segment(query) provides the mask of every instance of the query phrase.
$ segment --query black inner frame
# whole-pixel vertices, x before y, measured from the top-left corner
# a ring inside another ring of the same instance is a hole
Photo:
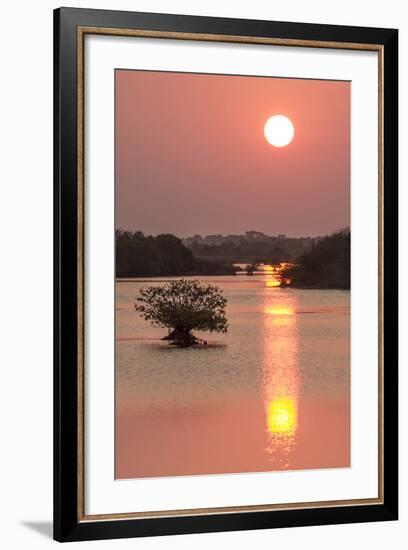
[[[85,540],[256,529],[327,524],[396,520],[398,516],[398,415],[397,406],[398,384],[398,207],[398,30],[388,29],[264,21],[70,8],[61,8],[54,11],[54,503],[54,538],[59,541]],[[384,486],[383,503],[284,510],[218,513],[201,515],[78,522],[77,395],[78,384],[77,369],[78,333],[77,310],[78,291],[77,284],[77,26],[165,31],[367,44],[382,45],[384,67],[383,90],[383,163],[384,189],[383,201],[384,223],[383,285],[384,427]]]

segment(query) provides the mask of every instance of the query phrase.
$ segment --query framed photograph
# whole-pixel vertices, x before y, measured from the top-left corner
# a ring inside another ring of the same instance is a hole
[[[55,540],[66,541],[391,520],[397,516],[397,30],[63,8],[55,11],[55,159],[55,405],[54,508]]]

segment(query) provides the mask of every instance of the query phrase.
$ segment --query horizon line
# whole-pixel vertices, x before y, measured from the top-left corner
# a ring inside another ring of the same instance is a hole
[[[165,232],[160,232],[147,234],[146,232],[141,229],[127,229],[119,227],[115,228],[115,232],[119,231],[135,233],[139,232],[148,237],[156,237],[160,235],[172,235],[180,239],[191,239],[195,237],[200,237],[204,239],[208,237],[221,237],[225,238],[230,237],[243,237],[249,233],[257,233],[266,237],[273,237],[275,238],[281,236],[287,238],[294,238],[298,239],[307,238],[317,238],[348,230],[350,233],[350,226],[346,225],[323,234],[323,233],[313,235],[311,234],[307,235],[303,234],[299,235],[293,235],[282,233],[269,234],[262,231],[255,230],[253,229],[245,231],[241,233],[210,233],[206,234],[198,233],[190,234],[182,236],[171,231]]]

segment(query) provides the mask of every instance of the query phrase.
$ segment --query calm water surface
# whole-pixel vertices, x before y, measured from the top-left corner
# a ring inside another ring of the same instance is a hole
[[[219,285],[228,301],[227,310],[229,329],[226,335],[197,333],[208,341],[209,346],[179,349],[160,340],[168,331],[152,327],[135,312],[133,303],[140,287],[149,284],[163,284],[163,279],[137,279],[116,283],[116,478],[124,478],[318,468],[346,467],[350,465],[350,429],[349,425],[350,375],[349,361],[350,295],[347,291],[284,289],[276,287],[273,274],[267,270],[254,276],[196,277],[201,281]]]

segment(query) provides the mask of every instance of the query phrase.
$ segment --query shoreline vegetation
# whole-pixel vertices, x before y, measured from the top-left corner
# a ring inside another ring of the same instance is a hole
[[[350,230],[347,228],[318,239],[297,259],[295,263],[283,269],[281,275],[284,278],[291,280],[293,286],[297,288],[341,289],[346,290],[350,290]]]
[[[315,289],[350,289],[350,230],[346,228],[325,236],[292,238],[284,235],[270,236],[254,231],[249,231],[242,235],[211,235],[204,237],[197,235],[183,239],[171,234],[163,234],[155,236],[146,236],[140,231],[133,232],[120,230],[116,230],[116,278],[121,279],[147,277],[178,277],[235,275],[241,271],[249,275],[257,275],[257,265],[262,264],[278,267],[282,287],[289,287]],[[245,269],[236,264],[247,264]]]

